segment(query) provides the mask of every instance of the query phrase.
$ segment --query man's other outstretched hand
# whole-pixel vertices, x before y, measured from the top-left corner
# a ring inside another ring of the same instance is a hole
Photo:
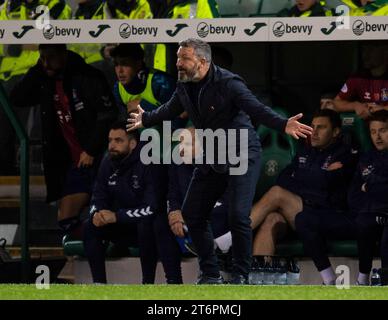
[[[300,137],[303,138],[307,138],[307,136],[312,134],[313,130],[311,127],[301,123],[298,120],[302,118],[304,114],[301,113],[289,118],[287,122],[287,124],[285,128],[285,132],[290,135],[294,138],[298,140]]]

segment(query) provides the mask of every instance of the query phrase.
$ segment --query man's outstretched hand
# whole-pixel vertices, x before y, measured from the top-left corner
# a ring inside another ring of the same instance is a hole
[[[302,112],[288,119],[287,124],[285,128],[285,132],[290,135],[294,138],[298,140],[300,137],[303,138],[307,138],[307,136],[312,134],[313,130],[311,127],[301,123],[298,120],[303,117],[303,116]]]
[[[138,104],[137,109],[137,114],[136,112],[130,113],[130,115],[127,121],[128,123],[126,127],[128,132],[131,131],[141,128],[143,128],[142,119],[142,115],[144,112],[144,110]]]

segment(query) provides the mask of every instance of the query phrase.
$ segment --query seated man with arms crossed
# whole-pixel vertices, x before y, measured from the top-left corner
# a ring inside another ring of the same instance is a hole
[[[383,285],[388,285],[388,180],[388,111],[382,110],[374,113],[369,120],[369,128],[372,141],[375,149],[368,152],[361,157],[357,170],[349,191],[349,203],[351,210],[357,214],[356,221],[358,231],[359,275],[357,281],[359,285],[369,285],[369,276],[372,266],[373,255],[375,250],[376,242],[380,241],[381,271],[381,281]]]

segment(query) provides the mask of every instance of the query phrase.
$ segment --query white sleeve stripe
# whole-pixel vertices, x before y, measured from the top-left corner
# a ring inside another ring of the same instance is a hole
[[[140,209],[141,210],[137,209],[135,211],[129,210],[125,213],[131,218],[139,218],[143,216],[153,215],[153,211],[151,209],[149,205],[148,207]]]

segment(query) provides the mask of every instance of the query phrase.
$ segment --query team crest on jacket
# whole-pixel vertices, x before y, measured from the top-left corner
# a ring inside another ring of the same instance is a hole
[[[116,178],[117,180],[117,171],[115,172],[109,177],[108,184],[110,186],[115,186],[117,183]]]
[[[321,169],[326,170],[327,170],[330,165],[332,158],[330,154],[326,159],[321,168]]]
[[[362,171],[362,176],[365,177],[372,173],[372,172],[374,168],[372,165],[369,165],[369,166],[362,168],[361,173]]]
[[[299,157],[298,162],[299,162],[299,166],[302,167],[304,167],[306,165],[307,161],[307,157]]]

